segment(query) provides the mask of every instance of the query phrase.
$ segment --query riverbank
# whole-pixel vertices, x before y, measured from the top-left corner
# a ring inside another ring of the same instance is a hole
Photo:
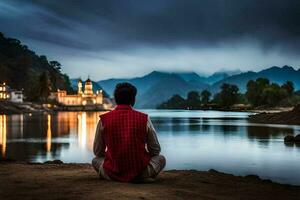
[[[250,122],[258,123],[277,124],[283,124],[296,125],[300,125],[300,105],[296,106],[292,110],[288,111],[272,113],[267,112],[261,113],[254,115],[250,116],[249,119]]]
[[[0,114],[14,114],[29,113],[33,113],[48,112],[52,112],[52,109],[46,107],[41,104],[29,102],[17,103],[15,103],[7,101],[3,101],[1,102],[0,103]]]
[[[252,107],[249,105],[235,105],[229,108],[225,108],[217,106],[212,106],[202,107],[198,109],[193,109],[175,108],[169,108],[171,109],[163,108],[158,108],[158,110],[188,110],[195,111],[199,110],[204,111],[215,111],[234,112],[243,112],[262,113],[276,113],[289,111],[293,110],[294,107],[267,107],[269,108],[263,107]]]
[[[300,187],[297,186],[283,185],[260,179],[256,176],[250,176],[242,177],[221,173],[214,170],[207,171],[179,170],[164,171],[155,182],[144,184],[120,183],[107,181],[98,179],[90,164],[30,164],[4,161],[6,162],[0,162],[0,197],[7,200],[14,199],[93,199],[254,199],[299,199],[300,193]]]
[[[103,107],[103,105],[80,106],[66,106],[54,104],[44,104],[32,102],[15,103],[6,101],[8,102],[2,101],[4,102],[0,102],[0,114],[12,114],[33,113],[42,113],[44,112],[49,113],[63,111],[106,111],[110,110]]]
[[[76,111],[74,112],[83,111],[109,111],[113,109],[112,107],[107,108],[102,105],[79,106],[67,106],[56,104],[44,104],[32,102],[15,103],[7,101],[4,101],[0,102],[0,114],[11,114],[34,113],[38,113],[47,112],[47,113],[63,111]],[[207,111],[214,111],[237,112],[243,112],[264,113],[276,113],[290,111],[294,108],[292,107],[281,107],[267,108],[269,109],[263,108],[253,108],[246,106],[241,106],[237,105],[229,109],[214,107],[204,107],[200,110]],[[165,109],[160,109],[163,110]]]

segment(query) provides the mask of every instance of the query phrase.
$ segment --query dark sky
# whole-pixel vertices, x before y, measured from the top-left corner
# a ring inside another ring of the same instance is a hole
[[[0,29],[6,36],[18,38],[40,54],[45,54],[51,59],[56,59],[62,63],[64,71],[72,77],[80,77],[84,78],[89,75],[95,80],[112,77],[126,77],[142,75],[153,70],[174,71],[187,71],[192,70],[200,73],[209,74],[219,70],[258,70],[275,65],[281,66],[287,64],[299,69],[300,63],[300,0],[294,0],[137,0],[46,0],[0,0]]]

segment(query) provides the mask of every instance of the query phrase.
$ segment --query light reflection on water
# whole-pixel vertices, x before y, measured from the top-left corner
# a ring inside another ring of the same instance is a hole
[[[264,178],[269,178],[284,183],[300,184],[300,147],[293,145],[285,145],[283,139],[285,135],[300,133],[300,126],[251,124],[246,120],[250,113],[240,112],[194,111],[171,111],[143,110],[149,114],[157,131],[162,148],[162,152],[167,158],[167,169],[190,169],[207,170],[213,168],[220,171],[237,174],[237,175],[256,174]],[[0,115],[0,138],[1,156],[18,160],[25,160],[37,162],[43,162],[47,160],[59,159],[65,162],[90,162],[93,156],[92,147],[97,122],[101,113],[97,112],[61,112],[56,114],[32,115]]]
[[[51,152],[51,141],[52,137],[51,128],[51,116],[49,113],[47,116],[47,139],[46,148],[47,152]]]
[[[0,145],[2,146],[1,151],[1,155],[4,156],[5,156],[6,152],[6,144],[7,140],[6,142],[7,135],[6,122],[7,124],[6,119],[6,115],[0,115]]]

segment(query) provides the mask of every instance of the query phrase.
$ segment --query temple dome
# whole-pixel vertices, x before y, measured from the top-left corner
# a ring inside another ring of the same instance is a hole
[[[85,83],[88,84],[92,84],[92,80],[91,82],[90,78],[88,78]]]

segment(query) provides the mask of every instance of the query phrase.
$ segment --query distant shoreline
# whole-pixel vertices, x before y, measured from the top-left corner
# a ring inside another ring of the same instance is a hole
[[[28,114],[43,113],[69,112],[105,112],[111,110],[105,109],[101,105],[83,106],[67,106],[50,104],[46,104],[30,102],[19,103],[5,102],[0,102],[0,114],[4,114],[8,115],[13,114],[23,114],[30,113]],[[278,107],[265,109],[265,108],[260,109],[252,108],[246,108],[234,107],[229,109],[215,108],[208,108],[188,110],[189,109],[156,109],[159,110],[171,110],[200,111],[212,111],[235,112],[247,112],[256,113],[256,115],[249,117],[250,121],[261,123],[268,123],[268,120],[264,116],[268,115],[267,118],[271,118],[269,117],[273,114],[281,115],[279,114],[282,113],[291,112],[293,109],[293,107]],[[278,123],[291,124],[287,119],[280,119]],[[272,123],[276,123],[276,120],[273,120]],[[300,124],[300,122],[297,121],[297,124]]]
[[[101,111],[109,111],[108,109],[102,108],[104,107],[100,105],[84,106],[67,106],[50,104],[46,104],[31,102],[16,103],[8,102],[0,102],[0,114],[7,114],[7,115],[11,114],[15,114],[36,113],[44,113],[44,112],[48,113],[52,113],[66,111]]]
[[[265,108],[261,109],[253,108],[245,109],[235,108],[227,109],[223,108],[203,109],[155,109],[158,110],[177,110],[194,111],[216,111],[233,112],[245,112],[262,113],[276,113],[290,111],[294,108],[292,107],[275,107],[273,108]]]
[[[52,112],[69,111],[71,112],[76,111],[91,111],[89,112],[98,111],[110,111],[110,109],[106,109],[102,107],[104,106],[99,105],[83,106],[69,106],[49,104],[45,104],[32,102],[17,103],[7,102],[0,102],[0,114],[11,114],[34,113]],[[291,111],[294,107],[277,107],[265,109],[265,108],[261,109],[253,108],[246,108],[234,107],[229,109],[221,108],[212,108],[194,109],[188,110],[190,109],[155,109],[158,110],[178,110],[195,111],[199,110],[204,111],[213,111],[236,112],[242,112],[265,113],[275,113]]]

